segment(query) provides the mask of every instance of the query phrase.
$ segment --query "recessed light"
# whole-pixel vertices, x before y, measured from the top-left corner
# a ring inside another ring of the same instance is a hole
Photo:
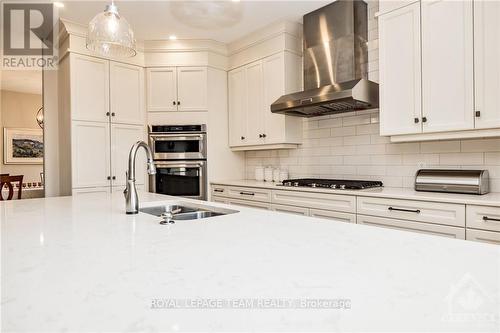
[[[64,3],[60,2],[53,2],[53,5],[58,8],[62,8],[64,7]]]
[[[169,40],[177,40],[177,36],[173,35],[170,35],[169,38]]]

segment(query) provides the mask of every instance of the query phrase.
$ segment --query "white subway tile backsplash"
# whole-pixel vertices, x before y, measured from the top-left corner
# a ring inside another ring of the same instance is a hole
[[[275,165],[288,170],[291,178],[307,177],[380,180],[388,187],[402,187],[413,188],[415,172],[421,168],[480,169],[489,169],[491,191],[500,192],[500,139],[483,139],[401,143],[391,143],[389,137],[380,137],[379,132],[379,110],[365,110],[303,119],[303,143],[298,149],[255,151],[246,152],[246,176],[253,179],[255,166]],[[378,10],[378,1],[369,0],[368,5],[369,14],[368,27],[370,39],[367,44],[368,50],[368,78],[376,82],[379,80],[378,61],[378,22],[374,15]]]

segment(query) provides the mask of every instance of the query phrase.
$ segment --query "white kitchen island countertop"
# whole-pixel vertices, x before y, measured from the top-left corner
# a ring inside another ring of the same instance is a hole
[[[238,207],[239,213],[194,221],[185,221],[160,226],[158,218],[147,214],[129,215],[124,214],[124,200],[121,193],[109,194],[100,193],[66,197],[0,202],[2,254],[1,315],[3,332],[36,332],[142,331],[150,332],[181,331],[446,331],[500,331],[500,246],[366,226]],[[185,200],[151,194],[141,194],[141,205],[154,205],[154,201]],[[307,309],[284,308],[289,300]],[[328,304],[327,308],[319,309],[318,304]],[[331,308],[344,303],[344,308]],[[227,207],[221,204],[208,203],[215,206]],[[216,308],[224,303],[226,308]]]
[[[489,206],[500,207],[500,192],[493,192],[482,195],[449,193],[431,192],[416,191],[411,188],[385,187],[381,187],[359,190],[347,190],[320,188],[298,187],[282,186],[278,183],[252,180],[224,180],[222,181],[212,181],[211,184],[216,185],[241,186],[246,187],[263,188],[275,190],[283,190],[322,193],[349,195],[371,197],[375,197],[412,200],[440,202]]]

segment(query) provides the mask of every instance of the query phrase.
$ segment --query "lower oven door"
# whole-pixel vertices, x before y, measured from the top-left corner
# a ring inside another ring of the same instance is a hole
[[[151,192],[168,195],[185,197],[206,200],[206,161],[155,161],[156,170],[156,174],[151,176],[150,183],[150,188]]]

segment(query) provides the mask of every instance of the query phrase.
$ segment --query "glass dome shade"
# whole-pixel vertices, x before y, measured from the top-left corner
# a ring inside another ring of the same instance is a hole
[[[136,55],[136,44],[133,32],[125,18],[119,15],[117,8],[114,4],[111,4],[106,7],[105,11],[96,15],[90,22],[88,26],[88,31],[86,43],[87,48],[101,55],[109,57],[132,57]]]

